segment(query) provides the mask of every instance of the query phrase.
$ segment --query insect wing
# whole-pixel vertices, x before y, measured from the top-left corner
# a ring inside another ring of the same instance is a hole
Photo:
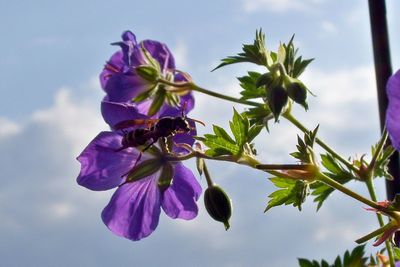
[[[123,129],[131,127],[140,126],[144,126],[142,125],[149,127],[153,125],[159,121],[159,119],[134,119],[132,120],[128,120],[122,121],[118,123],[113,127],[116,129]]]

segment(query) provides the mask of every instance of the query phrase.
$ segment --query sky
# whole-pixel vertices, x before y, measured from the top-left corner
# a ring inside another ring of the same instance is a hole
[[[301,212],[290,206],[279,207],[263,214],[270,193],[274,190],[266,175],[245,167],[218,162],[208,164],[215,182],[221,185],[232,198],[234,210],[230,231],[208,217],[201,198],[199,216],[193,221],[173,220],[162,214],[158,228],[152,235],[136,243],[113,235],[102,223],[100,214],[113,192],[93,192],[77,185],[75,181],[81,167],[75,158],[98,132],[108,129],[101,117],[99,106],[104,95],[98,81],[98,76],[105,62],[117,48],[109,44],[118,41],[123,30],[132,30],[139,40],[152,39],[166,43],[175,56],[177,67],[189,73],[197,84],[213,90],[238,96],[240,89],[236,78],[255,68],[245,64],[210,72],[223,57],[240,52],[241,44],[252,42],[256,29],[262,28],[266,34],[267,46],[273,50],[295,34],[295,43],[304,57],[316,59],[301,77],[306,84],[317,96],[309,99],[310,110],[294,109],[295,115],[311,129],[320,123],[320,137],[346,157],[363,155],[380,138],[367,1],[299,0],[284,0],[124,1],[44,1],[0,1],[0,32],[2,36],[0,66],[0,91],[3,98],[0,108],[0,257],[3,266],[296,266],[297,258],[332,259],[355,246],[354,240],[378,227],[375,216],[364,210],[365,206],[335,192],[318,213],[310,197]],[[297,130],[283,120],[255,140],[262,162],[274,163],[295,162],[287,155],[295,149]],[[242,112],[246,107],[195,94],[197,106],[190,115],[205,122],[207,126],[198,130],[203,134],[210,131],[212,123],[226,127],[233,106]],[[387,5],[393,69],[400,68],[399,1],[389,0]],[[368,193],[361,183],[352,183],[348,186],[364,195]],[[383,181],[376,181],[379,198],[385,199]],[[204,189],[207,182],[198,177]],[[368,251],[375,252],[368,243]],[[194,171],[194,162],[188,162]]]

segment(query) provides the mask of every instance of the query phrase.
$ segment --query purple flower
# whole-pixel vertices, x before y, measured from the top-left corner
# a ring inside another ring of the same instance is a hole
[[[100,84],[107,94],[103,101],[107,102],[132,103],[132,99],[148,90],[154,88],[155,84],[146,80],[136,72],[136,68],[144,66],[152,66],[156,63],[160,77],[175,82],[186,82],[187,78],[183,75],[175,71],[175,62],[173,56],[168,48],[165,44],[151,40],[145,40],[138,43],[134,34],[129,31],[122,33],[122,41],[114,43],[113,44],[121,46],[121,50],[114,53],[110,59],[106,64],[100,76]],[[177,116],[181,111],[178,106],[172,106],[164,103],[158,112],[152,117]],[[180,96],[178,101],[181,107],[186,103],[187,107],[186,113],[194,107],[194,99],[190,92]],[[135,105],[138,112],[147,115],[153,99],[149,98]],[[103,116],[107,116],[107,112],[103,111]],[[143,49],[147,51],[149,56],[146,55]]]
[[[149,235],[154,231],[158,224],[161,207],[170,218],[179,218],[187,220],[192,219],[198,214],[198,208],[196,203],[201,193],[201,187],[190,170],[179,163],[165,162],[160,158],[162,164],[172,164],[172,182],[167,188],[159,185],[162,179],[160,170],[136,181],[125,183],[127,175],[132,169],[140,152],[135,148],[131,147],[118,151],[121,146],[123,134],[116,132],[101,132],[84,150],[77,158],[81,165],[81,171],[77,179],[78,184],[92,190],[106,190],[118,187],[107,206],[103,209],[102,216],[103,221],[111,231],[118,235],[133,240],[139,240]],[[151,158],[149,153],[144,153],[137,165]]]
[[[102,213],[102,218],[107,227],[116,234],[132,240],[139,240],[151,234],[157,226],[161,209],[171,218],[192,219],[197,215],[198,209],[196,203],[201,193],[201,187],[190,170],[185,167],[179,162],[169,162],[162,153],[155,156],[147,152],[143,153],[140,160],[136,162],[141,152],[135,147],[127,147],[122,149],[124,135],[135,127],[123,130],[116,130],[112,132],[102,132],[96,137],[89,144],[77,158],[81,165],[81,170],[77,180],[78,184],[92,190],[107,190],[118,187],[111,200]],[[149,119],[145,115],[138,113],[134,106],[121,103],[105,102],[108,112],[109,124],[113,126],[122,121],[137,119]],[[129,175],[134,174],[138,167],[144,162],[148,162],[152,160],[157,163],[153,171],[134,181],[127,181]],[[193,145],[194,140],[192,136],[196,132],[192,131],[187,134],[178,134],[173,137],[174,142]],[[185,152],[178,147],[174,147],[173,153]],[[168,167],[169,169],[168,175],[162,171]],[[163,182],[167,178],[167,187]]]
[[[387,94],[389,101],[388,107],[386,113],[386,125],[393,147],[400,151],[400,69],[396,73],[389,78],[386,88]]]

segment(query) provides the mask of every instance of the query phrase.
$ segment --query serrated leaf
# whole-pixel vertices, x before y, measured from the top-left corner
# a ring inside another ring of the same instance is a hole
[[[350,170],[343,166],[330,154],[322,154],[321,157],[322,161],[321,161],[323,168],[324,166],[327,171],[323,173],[334,180],[343,185],[352,180],[353,176]],[[318,203],[317,206],[317,210],[319,210],[324,202],[334,190],[333,188],[321,182],[316,182],[310,185],[312,191],[311,195],[315,196],[314,201]]]
[[[268,121],[272,119],[273,119],[273,117],[272,113],[266,105],[262,105],[262,106],[251,108],[249,110],[242,113],[242,116],[246,116],[249,119],[250,125],[260,125],[265,126],[268,130]]]
[[[316,265],[312,262],[308,260],[303,258],[299,258],[298,261],[300,267],[319,267],[319,265]]]
[[[223,128],[216,125],[213,125],[213,130],[216,136],[222,137],[224,139],[229,142],[233,144],[235,144],[235,142]]]
[[[230,155],[235,155],[239,153],[240,149],[237,144],[234,144],[230,142],[225,140],[224,138],[214,135],[209,134],[205,134],[205,138],[203,142],[208,148],[213,149],[217,149],[221,150],[221,149],[227,153],[224,153]]]
[[[305,201],[306,197],[309,193],[308,192],[308,184],[303,181],[299,180],[294,180],[286,178],[278,177],[270,178],[271,182],[278,188],[282,188],[272,193],[268,196],[270,199],[266,208],[265,212],[274,207],[279,206],[284,204],[289,205],[291,204],[301,210],[301,204]]]
[[[257,86],[258,81],[261,76],[261,74],[257,72],[248,72],[248,75],[236,78],[240,81],[240,86],[244,89],[239,93],[242,95],[241,99],[246,99],[261,98],[266,96],[266,93],[265,88]]]
[[[234,109],[234,113],[232,121],[230,121],[230,128],[235,138],[236,144],[240,147],[241,147],[246,143],[247,139],[249,126],[249,122],[247,118],[242,116]]]
[[[318,263],[318,261],[314,260],[313,261],[305,259],[299,259],[299,266],[302,267],[366,267],[367,265],[368,257],[365,257],[364,246],[365,245],[363,245],[355,247],[352,252],[346,251],[343,257],[337,256],[334,262],[335,263],[331,265],[325,260],[321,260],[321,263]]]
[[[261,29],[256,31],[256,36],[253,44],[244,44],[242,47],[243,52],[239,53],[235,56],[228,56],[227,58],[221,59],[222,63],[212,70],[213,71],[224,66],[238,63],[247,62],[268,67],[272,64],[273,61],[270,54],[265,45],[265,37]]]

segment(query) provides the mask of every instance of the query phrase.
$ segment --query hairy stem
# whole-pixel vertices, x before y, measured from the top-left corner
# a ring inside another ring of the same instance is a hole
[[[370,174],[365,182],[367,186],[370,196],[372,201],[377,202],[377,198],[375,190],[373,181],[373,177],[370,172]],[[389,261],[392,263],[394,263],[394,254],[392,246],[390,242],[391,241],[386,240],[385,243],[386,248],[388,253]],[[382,215],[380,213],[376,213],[376,214],[380,227],[382,227],[385,225],[383,219]],[[381,139],[381,142],[384,138],[386,142],[386,140],[387,136]],[[387,133],[385,130],[384,133]],[[374,153],[377,154],[379,153]]]
[[[332,179],[324,174],[320,172],[318,173],[317,174],[317,179],[335,189],[369,206],[373,208],[378,210],[382,210],[382,207],[375,202],[368,199],[345,187],[341,184]]]

